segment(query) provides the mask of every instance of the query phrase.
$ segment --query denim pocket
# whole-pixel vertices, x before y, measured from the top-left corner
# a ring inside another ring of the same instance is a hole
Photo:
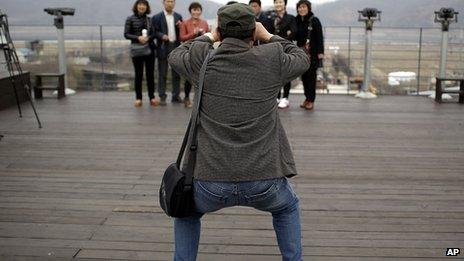
[[[269,198],[274,195],[277,192],[278,188],[277,180],[273,180],[271,181],[261,181],[261,184],[259,184],[255,186],[246,194],[244,196],[248,203],[255,203],[263,201]]]
[[[195,189],[198,194],[195,194],[202,196],[207,199],[213,201],[222,203],[224,201],[224,197],[222,194],[222,189],[217,186],[213,184],[209,184],[208,182],[196,181],[194,185],[197,185],[195,186],[196,188]]]

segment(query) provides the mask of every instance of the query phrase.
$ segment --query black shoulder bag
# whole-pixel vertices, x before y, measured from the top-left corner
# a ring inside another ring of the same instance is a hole
[[[194,210],[193,187],[193,175],[196,159],[196,153],[198,144],[197,137],[197,129],[199,122],[200,107],[201,103],[206,67],[208,62],[212,56],[214,51],[210,51],[207,56],[201,68],[200,72],[198,88],[199,88],[198,97],[195,102],[195,107],[193,111],[176,162],[171,164],[166,170],[163,176],[159,192],[159,198],[160,206],[169,217],[189,217]],[[188,154],[187,162],[182,170],[180,168],[182,160],[189,137],[191,138],[190,150]]]

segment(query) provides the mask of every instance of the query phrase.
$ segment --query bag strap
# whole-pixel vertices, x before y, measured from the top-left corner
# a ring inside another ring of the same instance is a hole
[[[191,190],[193,179],[193,175],[196,159],[196,154],[198,145],[197,134],[198,127],[199,123],[200,110],[203,91],[204,84],[204,80],[206,71],[207,64],[216,51],[211,49],[207,55],[203,63],[200,71],[198,87],[198,96],[195,100],[195,106],[192,113],[183,141],[176,163],[176,165],[180,170],[180,167],[185,150],[189,137],[191,137],[191,142],[186,167],[181,171],[185,173],[184,191]]]
[[[310,42],[311,40],[311,33],[313,29],[313,23],[314,15],[312,16],[308,19],[308,27],[307,42]]]
[[[150,34],[151,26],[150,28],[151,24],[150,22],[151,20],[148,16],[148,14],[146,17],[146,21],[148,34]]]
[[[190,132],[192,120],[190,119],[186,132],[184,136],[180,151],[179,152],[176,162],[176,165],[179,170],[182,160],[183,155],[188,141],[188,137]]]

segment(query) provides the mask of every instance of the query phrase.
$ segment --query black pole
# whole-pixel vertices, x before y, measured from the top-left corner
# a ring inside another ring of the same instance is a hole
[[[349,92],[351,89],[351,40],[352,28],[353,27],[349,26],[349,30],[348,47],[348,83],[347,94],[349,94]]]
[[[12,58],[10,52],[9,54],[9,49],[4,49],[4,53],[6,60],[8,69],[10,76],[10,81],[13,88],[16,101],[19,114],[19,117],[22,118],[22,112],[18,95],[18,92],[16,87],[16,83],[14,78],[15,76],[14,69],[12,66]],[[19,73],[18,71],[18,77],[22,77]],[[3,47],[6,48],[10,48],[8,47]]]
[[[101,71],[101,75],[102,73],[101,80],[101,85],[104,90],[105,88],[105,79],[104,68],[104,64],[103,57],[104,59],[103,37],[103,26],[101,25],[99,26],[100,30],[100,53]]]
[[[416,94],[419,95],[420,88],[421,74],[421,61],[422,47],[423,33],[423,29],[421,26],[420,30],[419,41],[418,61],[418,66],[417,83],[417,87]]]
[[[30,84],[26,84],[22,77],[23,71],[20,65],[18,57],[12,42],[11,42],[13,47],[11,50],[12,55],[13,57],[14,65],[15,65],[19,75],[20,75],[20,79],[24,88],[24,90],[31,106],[33,110],[35,116],[38,123],[38,127],[42,129],[42,125],[40,120],[38,114],[31,96],[31,89],[29,85]]]

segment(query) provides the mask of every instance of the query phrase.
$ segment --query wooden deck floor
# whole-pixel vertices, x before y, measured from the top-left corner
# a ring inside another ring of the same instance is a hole
[[[172,222],[159,210],[157,192],[163,169],[174,159],[189,115],[182,105],[171,105],[153,109],[146,104],[140,109],[132,108],[132,93],[101,93],[83,92],[61,100],[45,99],[37,104],[45,128],[38,130],[29,106],[23,104],[25,117],[18,120],[16,108],[0,111],[0,133],[5,136],[0,143],[0,260],[68,260],[73,258],[81,260],[168,260],[172,258],[173,243]],[[319,96],[315,112],[305,112],[296,106],[302,96],[293,95],[293,108],[280,113],[294,151],[299,175],[292,180],[301,199],[304,254],[306,260],[450,260],[444,256],[446,248],[464,248],[464,106],[453,103],[438,105],[426,98],[385,96],[374,100],[360,100],[346,96]],[[270,215],[247,208],[237,207],[204,216],[199,260],[280,260]]]

